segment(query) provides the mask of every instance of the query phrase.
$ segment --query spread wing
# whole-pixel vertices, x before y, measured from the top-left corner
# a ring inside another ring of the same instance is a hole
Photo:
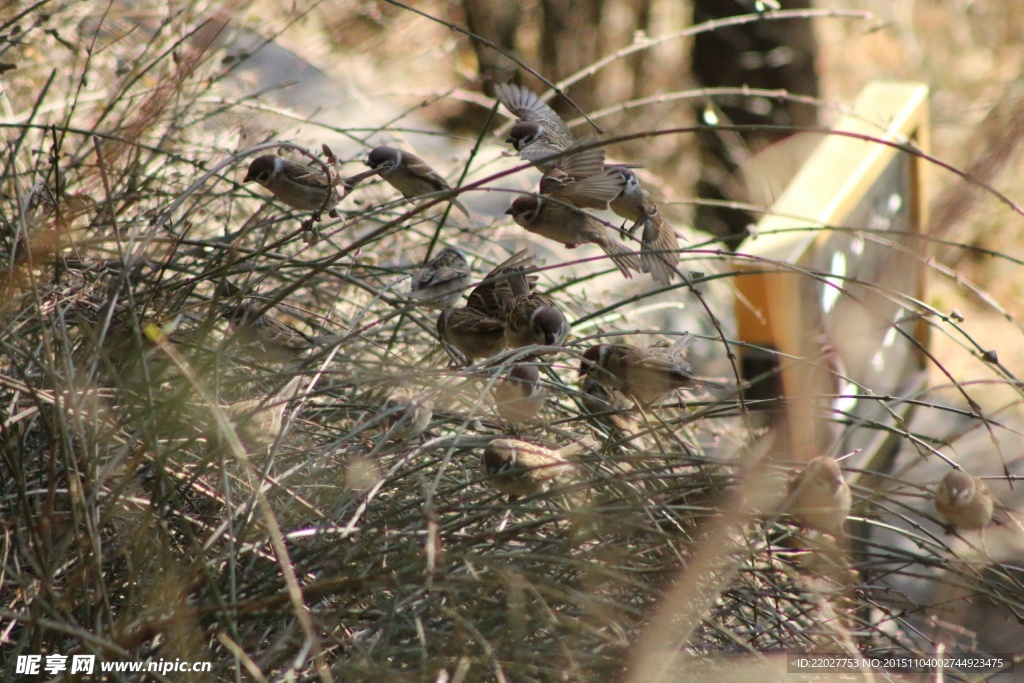
[[[526,250],[521,250],[499,265],[471,292],[468,298],[467,307],[487,312],[492,315],[501,315],[511,299],[522,294],[524,283],[528,294],[538,277],[534,276],[525,277],[521,272],[532,264],[532,258]]]
[[[509,83],[495,85],[495,96],[509,111],[521,120],[537,122],[552,131],[557,131],[571,140],[573,136],[568,126],[557,113],[534,93],[519,85]]]

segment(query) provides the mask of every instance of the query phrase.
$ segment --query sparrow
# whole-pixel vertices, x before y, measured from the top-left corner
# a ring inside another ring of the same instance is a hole
[[[519,496],[527,496],[539,493],[548,485],[571,476],[575,469],[569,459],[586,452],[592,446],[581,443],[574,443],[557,450],[553,450],[515,439],[498,438],[491,441],[484,450],[481,463],[483,475],[491,486],[513,499]]]
[[[852,504],[852,496],[850,487],[845,481],[837,460],[827,456],[819,456],[810,461],[802,471],[789,482],[789,511],[802,526],[835,535],[842,532],[843,525],[850,512]]]
[[[608,171],[618,174],[624,180],[621,192],[610,201],[610,208],[618,215],[634,223],[628,232],[632,235],[642,225],[640,256],[643,272],[650,273],[655,282],[662,285],[668,285],[676,271],[679,261],[679,247],[678,234],[661,214],[657,205],[647,190],[642,187],[634,171],[626,165],[612,165],[607,167]]]
[[[547,296],[532,292],[526,295],[516,297],[507,303],[504,312],[506,342],[509,348],[520,348],[533,345],[550,346],[561,346],[569,334],[569,325],[563,313],[554,301]]]
[[[530,420],[538,414],[545,402],[546,396],[543,390],[538,369],[534,364],[516,364],[494,387],[493,394],[499,416],[511,423],[520,424]]]
[[[994,510],[994,499],[986,483],[978,478],[959,470],[952,470],[945,475],[936,488],[934,495],[934,506],[939,516],[953,529],[979,529],[984,527],[991,521]]]
[[[505,142],[513,145],[520,158],[530,162],[544,173],[553,169],[558,161],[541,161],[545,157],[565,151],[572,145],[575,139],[568,126],[554,110],[540,99],[536,94],[517,84],[495,84],[495,97],[517,118],[517,122],[511,129]]]
[[[638,422],[633,412],[635,405],[627,396],[620,391],[602,384],[592,377],[587,376],[581,387],[581,403],[591,416],[609,428],[613,434],[629,436],[637,434]]]
[[[672,392],[697,385],[720,386],[713,382],[697,378],[693,375],[691,366],[682,359],[676,344],[670,348],[658,345],[642,348],[624,344],[611,344],[605,343],[590,347],[583,355],[579,370],[579,377],[588,376],[609,388],[617,390],[645,405],[654,404]]]
[[[411,283],[411,297],[427,307],[441,310],[455,306],[461,297],[463,291],[469,286],[471,279],[470,267],[464,254],[456,248],[446,247],[413,275]]]
[[[235,428],[240,440],[252,447],[266,447],[275,442],[281,430],[283,418],[287,403],[296,395],[302,377],[298,374],[273,396],[240,401],[226,406],[224,409],[235,424]]]
[[[637,254],[614,242],[609,228],[594,217],[557,199],[535,195],[524,195],[516,198],[505,213],[512,216],[516,223],[528,231],[559,242],[572,249],[583,243],[594,243],[601,247],[609,256],[626,278],[632,278],[631,269],[640,273],[641,265]]]
[[[242,183],[254,181],[272,192],[275,197],[292,208],[303,211],[313,211],[326,210],[331,218],[337,218],[338,214],[335,208],[344,196],[345,188],[332,187],[329,179],[318,164],[306,166],[284,159],[275,155],[262,155],[252,161]],[[326,199],[330,192],[330,200]]]
[[[398,389],[391,393],[384,401],[382,407],[382,413],[387,430],[386,434],[388,438],[399,440],[406,440],[419,436],[428,428],[433,416],[433,401],[405,389]]]
[[[440,338],[448,342],[470,360],[489,357],[505,349],[507,344],[505,333],[506,321],[504,313],[514,297],[512,282],[514,277],[517,281],[524,277],[522,270],[531,260],[526,251],[521,250],[493,269],[469,294],[466,306],[443,310],[437,319],[437,328]],[[534,279],[526,278],[528,290]]]
[[[378,146],[371,150],[365,163],[371,169],[346,179],[345,184],[353,188],[357,183],[369,176],[378,175],[401,193],[405,198],[410,199],[426,194],[452,190],[447,181],[421,159],[413,153],[386,146]],[[469,211],[454,197],[451,202],[469,218]]]
[[[529,281],[525,274],[523,264],[509,267],[499,268],[500,272],[507,274],[507,290],[499,304],[501,314],[505,321],[505,337],[509,348],[519,348],[533,345],[560,346],[568,335],[569,327],[564,315],[557,305],[551,298],[533,291],[533,283]]]
[[[223,314],[239,343],[248,350],[267,362],[280,363],[295,360],[314,345],[314,339],[295,328],[274,318],[267,311],[260,314],[261,304],[248,300],[228,308]]]
[[[609,208],[610,203],[624,192],[626,185],[626,180],[617,166],[606,166],[604,162],[605,154],[603,148],[593,147],[572,154],[557,161],[555,166],[541,177],[539,188],[540,194],[567,202],[578,208],[605,210]],[[574,147],[593,142],[588,139],[575,144]]]

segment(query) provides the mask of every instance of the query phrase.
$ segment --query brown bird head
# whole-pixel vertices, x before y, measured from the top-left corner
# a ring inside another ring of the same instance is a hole
[[[952,470],[943,477],[935,491],[934,498],[935,508],[941,518],[952,528],[967,529],[979,529],[987,526],[992,519],[995,506],[995,501],[986,483],[979,479],[959,470]]]
[[[530,364],[517,364],[511,369],[506,377],[509,380],[520,383],[525,387],[532,386],[540,382],[540,376],[536,365]]]
[[[554,306],[545,305],[536,309],[531,318],[531,333],[535,343],[550,346],[559,346],[564,340],[568,333],[568,327],[564,315]]]
[[[583,355],[580,365],[578,377],[582,377],[589,374],[593,370],[602,366],[604,360],[607,354],[609,346],[608,344],[599,344],[589,348]]]
[[[491,475],[498,474],[515,466],[515,455],[514,450],[498,448],[498,444],[492,443],[485,447],[482,457],[482,464],[485,472]]]
[[[379,146],[371,150],[365,163],[369,167],[378,172],[386,172],[396,168],[402,163],[402,151],[386,146]]]
[[[512,203],[510,207],[505,213],[518,220],[522,220],[526,222],[532,221],[536,216],[540,208],[540,203],[538,198],[533,195],[523,195],[516,198]]]
[[[543,128],[539,122],[533,121],[520,121],[511,128],[509,135],[505,142],[513,145],[516,150],[520,151],[531,144],[537,141],[543,134]]]
[[[807,467],[807,480],[810,485],[830,492],[837,492],[845,483],[841,469],[836,460],[827,456],[820,456],[810,461]]]
[[[959,470],[952,470],[946,474],[940,482],[938,487],[936,496],[952,502],[956,502],[968,500],[975,495],[976,485],[975,480],[971,475]]]
[[[279,158],[274,155],[262,155],[252,161],[244,178],[243,183],[254,181],[264,185],[269,182],[271,178],[276,172]]]

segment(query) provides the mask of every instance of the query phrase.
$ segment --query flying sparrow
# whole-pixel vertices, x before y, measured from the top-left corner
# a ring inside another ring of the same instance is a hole
[[[581,387],[581,402],[583,406],[595,419],[609,427],[613,433],[629,436],[636,434],[638,422],[633,412],[635,405],[627,396],[620,391],[602,384],[592,377],[588,376]]]
[[[396,440],[406,440],[419,436],[428,428],[433,416],[433,402],[425,397],[417,395],[406,389],[398,389],[390,394],[385,400],[382,406],[382,412],[387,429],[386,436]]]
[[[411,297],[430,308],[441,309],[451,308],[458,302],[464,290],[469,286],[471,279],[470,267],[464,254],[456,248],[446,247],[413,275],[411,285]]]
[[[481,463],[483,474],[491,486],[512,498],[536,494],[542,491],[547,485],[571,476],[575,469],[569,459],[586,452],[591,446],[579,443],[571,444],[556,451],[519,440],[501,438],[492,440],[484,450]]]
[[[251,447],[263,447],[271,445],[277,438],[281,430],[283,416],[288,402],[295,396],[302,377],[298,374],[273,396],[240,401],[227,406],[224,409],[234,422],[239,439]]]
[[[378,175],[400,192],[405,198],[410,199],[426,194],[452,190],[447,181],[421,159],[413,153],[386,146],[378,146],[371,150],[365,163],[371,169],[346,179],[345,184],[353,188],[357,183],[369,176]],[[451,202],[469,218],[469,211],[454,197]]]
[[[610,202],[610,208],[621,217],[634,222],[629,231],[632,235],[641,225],[643,229],[641,236],[641,261],[644,272],[648,272],[657,283],[664,285],[670,284],[679,262],[679,248],[678,235],[672,226],[664,219],[649,192],[643,188],[633,170],[627,166],[619,165],[607,166],[609,171],[616,173],[623,179],[624,184],[621,193]]]
[[[579,370],[580,377],[586,375],[607,387],[620,391],[644,405],[654,404],[674,391],[696,385],[720,386],[713,382],[697,378],[693,375],[691,366],[682,359],[676,347],[653,346],[642,348],[624,344],[605,344],[594,345],[584,353]]]
[[[953,529],[976,529],[985,527],[992,519],[994,508],[994,499],[986,483],[978,478],[959,470],[952,470],[945,475],[936,488],[934,496],[934,503],[937,514]]]
[[[339,217],[335,208],[344,196],[344,186],[331,186],[330,180],[319,165],[305,166],[274,155],[262,155],[252,161],[242,182],[254,181],[272,192],[275,197],[292,208],[303,211],[312,211],[325,210],[331,218]],[[330,192],[330,200],[326,199]]]
[[[537,366],[531,364],[516,364],[494,387],[493,393],[498,413],[504,419],[514,424],[519,424],[534,418],[544,405],[546,396],[543,390]]]
[[[594,217],[557,199],[535,195],[525,195],[516,198],[505,213],[511,215],[516,223],[528,231],[559,242],[572,249],[583,243],[594,243],[601,247],[609,256],[626,278],[632,278],[631,269],[640,272],[641,265],[637,254],[621,246],[612,238],[610,229]]]
[[[543,172],[548,172],[556,165],[557,161],[539,161],[545,157],[565,151],[574,143],[574,137],[566,124],[557,113],[534,93],[523,87],[511,84],[495,84],[495,96],[518,120],[511,130],[506,142],[512,144],[521,158],[532,163]]]
[[[789,482],[789,512],[805,527],[836,535],[842,532],[843,525],[850,512],[852,504],[852,496],[850,487],[845,481],[837,460],[827,456],[819,456],[810,461],[800,474]]]
[[[538,190],[543,195],[567,202],[576,207],[603,210],[608,209],[610,203],[624,192],[627,182],[618,167],[604,165],[605,152],[602,148],[594,147],[571,154],[557,161],[556,165],[542,176]],[[575,146],[591,143],[589,139],[578,142]]]

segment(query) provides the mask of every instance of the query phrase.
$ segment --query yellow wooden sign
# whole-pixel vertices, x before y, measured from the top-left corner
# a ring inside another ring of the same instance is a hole
[[[926,220],[923,188],[927,162],[912,150],[928,151],[927,87],[918,83],[876,82],[865,87],[848,115],[822,141],[758,225],[756,235],[738,250],[736,316],[742,363],[747,380],[763,379],[747,396],[762,399],[778,394],[785,400],[768,402],[788,427],[793,458],[803,460],[819,455],[823,449],[856,448],[873,435],[871,424],[893,414],[894,408],[880,397],[903,396],[921,386],[928,333],[918,302],[924,300],[927,243],[920,236]]]

